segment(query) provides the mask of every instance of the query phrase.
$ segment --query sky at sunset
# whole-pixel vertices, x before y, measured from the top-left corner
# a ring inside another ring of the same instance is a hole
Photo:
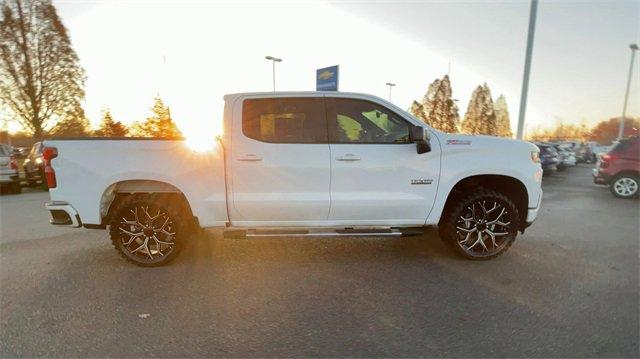
[[[54,1],[71,37],[87,76],[85,110],[94,124],[98,122],[102,108],[108,107],[116,119],[127,123],[149,117],[154,95],[158,93],[171,108],[173,117],[187,136],[208,136],[219,130],[223,103],[222,96],[227,93],[271,90],[271,63],[263,58],[270,54],[284,59],[276,68],[277,90],[315,90],[315,68],[340,64],[340,90],[369,93],[388,98],[387,82],[395,82],[391,102],[408,109],[413,99],[421,99],[430,83],[450,71],[453,91],[463,117],[471,93],[478,84],[488,82],[495,100],[500,93],[506,96],[515,132],[523,67],[529,5],[528,1],[495,1],[433,2],[429,1],[361,2],[209,2],[177,1]],[[557,121],[592,123],[620,115],[630,58],[629,43],[639,41],[640,1],[540,1],[527,116],[529,126],[552,125]],[[640,70],[636,59],[636,69],[628,114],[640,116]]]

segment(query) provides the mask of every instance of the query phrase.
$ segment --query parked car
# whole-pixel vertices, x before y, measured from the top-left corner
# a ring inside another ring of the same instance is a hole
[[[541,166],[545,175],[548,175],[557,171],[559,167],[557,167],[560,162],[558,158],[558,155],[551,145],[540,143],[536,144],[540,151],[540,160]]]
[[[576,165],[576,160],[575,155],[571,148],[567,145],[561,144],[554,144],[553,146],[558,153],[560,162],[558,168],[560,171],[560,165],[562,166],[562,170],[566,169],[567,167],[571,167]]]
[[[580,151],[580,155],[582,158],[583,162],[590,163],[596,163],[599,155],[605,154],[612,147],[607,145],[602,145],[596,142],[591,141],[583,144]]]
[[[22,159],[27,157],[29,148],[21,147],[13,147],[13,153],[16,159]]]
[[[364,94],[326,92],[271,92],[226,95],[223,120],[224,134],[212,151],[195,153],[183,141],[125,139],[45,140],[43,153],[46,179],[50,188],[51,201],[46,204],[52,224],[104,229],[108,226],[112,243],[124,258],[137,265],[156,266],[170,262],[189,238],[189,232],[202,227],[222,227],[228,236],[396,235],[415,233],[425,226],[437,225],[442,238],[461,255],[469,259],[484,260],[498,256],[510,247],[519,231],[524,231],[538,216],[542,197],[539,149],[528,142],[493,137],[443,133],[427,126],[420,120],[384,99]]]
[[[26,179],[30,187],[40,186],[41,188],[48,189],[45,178],[44,171],[44,162],[42,154],[43,148],[42,142],[37,142],[32,146],[28,155],[23,164]]]
[[[636,136],[627,139],[623,139],[614,145],[608,153],[602,156],[593,172],[594,183],[599,184],[608,185],[613,195],[620,198],[627,198],[638,197],[638,191],[640,184],[639,180],[640,174],[640,137]]]
[[[8,187],[12,193],[20,193],[21,191],[17,161],[13,153],[13,149],[11,146],[4,144],[0,144],[0,189],[3,190]]]

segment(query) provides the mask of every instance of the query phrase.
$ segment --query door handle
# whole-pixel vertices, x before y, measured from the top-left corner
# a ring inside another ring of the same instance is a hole
[[[341,161],[359,161],[361,158],[353,154],[346,154],[343,156],[338,156],[337,155],[336,160]]]
[[[254,154],[248,154],[241,157],[237,158],[238,161],[261,161],[262,159],[262,158]]]

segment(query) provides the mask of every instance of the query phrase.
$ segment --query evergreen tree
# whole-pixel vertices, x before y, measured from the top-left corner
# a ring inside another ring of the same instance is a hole
[[[31,133],[36,139],[40,139],[48,132],[55,132],[55,128],[63,121],[79,121],[81,117],[69,117],[69,113],[75,113],[85,95],[84,90],[85,73],[73,48],[66,29],[50,0],[0,0],[0,106],[9,110],[27,132]]]
[[[411,114],[420,119],[424,122],[427,123],[426,117],[424,113],[423,106],[418,102],[414,100],[409,111],[410,111]]]
[[[120,122],[114,120],[109,110],[107,109],[103,111],[102,118],[99,129],[94,133],[98,136],[107,137],[124,137],[128,135],[128,130],[126,126]]]
[[[79,105],[73,109],[64,114],[64,116],[46,133],[50,136],[59,137],[85,137],[90,135],[90,125],[89,121],[86,117],[83,109]]]
[[[159,96],[156,96],[154,100],[154,104],[152,108],[153,116],[148,118],[143,123],[137,122],[132,126],[132,131],[135,136],[144,137],[153,137],[177,139],[182,138],[182,134],[171,118],[169,107],[165,106],[163,102]]]
[[[458,108],[452,97],[452,91],[448,74],[441,79],[437,79],[430,85],[427,93],[424,97],[422,103],[422,107],[426,123],[439,130],[450,133],[456,133],[460,131],[458,129],[460,120],[458,112]]]
[[[504,95],[500,95],[496,101],[494,107],[496,119],[498,130],[498,136],[503,137],[513,137],[510,125],[510,119],[507,105],[506,100]]]
[[[472,94],[462,125],[462,132],[470,134],[480,134],[496,136],[498,132],[494,107],[490,91],[486,83],[482,86],[478,86]]]

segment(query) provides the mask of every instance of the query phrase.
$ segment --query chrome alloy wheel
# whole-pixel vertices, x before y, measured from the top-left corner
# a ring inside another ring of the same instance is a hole
[[[504,205],[498,202],[482,200],[474,202],[469,206],[465,210],[456,223],[457,235],[458,235],[457,244],[468,254],[475,257],[480,257],[491,256],[501,251],[509,243],[511,232],[511,226],[510,215],[507,211]]]
[[[118,228],[122,244],[122,248],[128,256],[134,257],[138,260],[148,263],[158,262],[175,250],[175,245],[174,240],[175,234],[173,221],[167,212],[160,208],[146,205],[139,205],[129,210],[130,214],[121,218]]]
[[[629,197],[633,196],[637,193],[638,189],[638,183],[634,179],[627,177],[621,177],[614,182],[613,187],[615,193],[622,197]]]

